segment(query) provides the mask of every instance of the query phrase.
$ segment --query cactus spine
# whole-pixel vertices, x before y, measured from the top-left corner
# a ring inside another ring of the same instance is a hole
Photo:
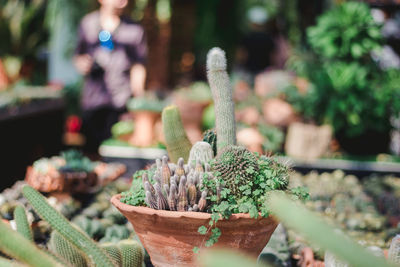
[[[189,158],[188,163],[195,163],[198,161],[200,161],[204,163],[207,163],[213,159],[213,154],[214,154],[211,146],[208,142],[199,141],[194,144],[190,151],[190,155]]]
[[[177,106],[172,105],[163,109],[162,115],[162,119],[163,131],[166,143],[167,148],[171,161],[176,162],[181,156],[186,162],[189,156],[190,150],[192,145],[187,136],[184,128],[182,122],[179,111]]]
[[[42,267],[63,266],[56,262],[53,258],[42,251],[18,232],[14,231],[2,221],[0,219],[0,250],[6,254],[30,266],[37,267]]]
[[[33,236],[31,228],[27,218],[25,208],[19,205],[15,208],[13,215],[14,213],[14,219],[16,223],[16,225],[17,231],[27,239],[31,241],[33,241]]]
[[[293,202],[282,192],[276,191],[272,191],[269,195],[267,203],[271,210],[273,215],[278,219],[286,226],[301,233],[308,240],[314,244],[330,252],[342,260],[346,262],[351,266],[376,267],[374,266],[386,267],[391,266],[384,258],[375,256],[358,244],[339,233],[325,223],[323,220],[313,213],[309,211],[303,206]],[[296,221],[292,219],[296,217]]]
[[[144,260],[144,253],[143,249],[140,244],[136,241],[126,239],[128,240],[123,240],[118,243],[119,248],[121,253],[122,261],[122,267],[141,267]]]
[[[215,105],[216,129],[217,135],[217,152],[229,145],[236,145],[236,130],[235,121],[234,104],[232,96],[232,90],[226,68],[227,66],[226,61],[225,52],[219,48],[213,48],[208,52],[207,59],[207,75],[213,98]]]
[[[66,260],[67,262],[73,266],[78,267],[83,267],[87,266],[87,260],[83,254],[73,245],[61,235],[56,231],[52,231],[49,243],[49,248],[54,254],[59,256]]]
[[[25,185],[22,190],[23,194],[35,210],[39,215],[41,217],[51,225],[53,229],[58,231],[61,235],[73,244],[84,252],[92,260],[95,265],[100,267],[105,266],[103,267],[113,266],[113,263],[109,256],[91,239],[85,234],[74,228],[68,220],[48,204],[44,197],[38,192],[30,186]]]

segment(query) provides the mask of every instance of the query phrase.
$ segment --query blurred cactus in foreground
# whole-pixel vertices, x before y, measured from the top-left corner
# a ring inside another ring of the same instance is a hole
[[[383,257],[378,257],[361,246],[339,233],[324,222],[320,217],[309,211],[303,206],[290,200],[283,192],[275,191],[269,194],[267,203],[271,210],[272,214],[280,220],[287,227],[299,232],[312,243],[319,246],[333,254],[342,260],[348,262],[349,265],[353,266],[374,267],[378,266],[382,267],[391,266]]]

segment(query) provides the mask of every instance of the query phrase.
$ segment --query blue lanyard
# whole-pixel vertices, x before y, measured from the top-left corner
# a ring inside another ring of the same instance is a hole
[[[112,51],[114,48],[114,44],[112,40],[112,36],[110,32],[105,30],[101,30],[98,36],[100,42],[100,46],[110,51]]]

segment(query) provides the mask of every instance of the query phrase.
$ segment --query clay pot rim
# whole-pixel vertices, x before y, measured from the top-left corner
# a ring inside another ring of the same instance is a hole
[[[183,217],[195,219],[211,219],[211,213],[186,211],[184,212],[176,211],[160,210],[156,210],[148,207],[140,206],[134,206],[130,205],[120,202],[121,194],[117,194],[112,197],[110,201],[113,205],[119,209],[123,210],[126,212],[135,212],[140,213],[146,215],[156,215],[160,217],[169,218],[181,218]],[[256,220],[271,219],[271,216],[266,217],[258,216],[258,218],[254,218],[250,217],[250,214],[246,213],[235,213],[230,216],[229,221],[233,220],[244,219],[251,219]]]

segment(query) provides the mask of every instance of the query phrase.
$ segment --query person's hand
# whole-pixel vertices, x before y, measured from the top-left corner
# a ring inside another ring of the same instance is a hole
[[[91,69],[93,64],[93,60],[91,56],[87,54],[82,54],[84,55],[79,55],[75,57],[74,62],[77,69],[79,73],[85,75],[89,73]]]

